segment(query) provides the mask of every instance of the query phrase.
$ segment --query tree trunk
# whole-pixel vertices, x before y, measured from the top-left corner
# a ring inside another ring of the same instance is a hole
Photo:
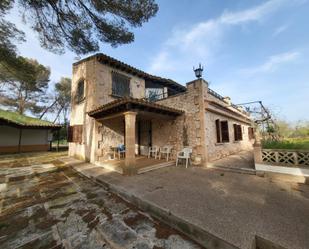
[[[55,99],[55,101],[43,111],[39,118],[40,119],[42,119],[45,114],[46,114],[48,110],[52,108],[57,102],[57,99]]]
[[[63,108],[62,106],[59,110],[55,119],[53,122],[54,123],[55,123],[59,116]]]

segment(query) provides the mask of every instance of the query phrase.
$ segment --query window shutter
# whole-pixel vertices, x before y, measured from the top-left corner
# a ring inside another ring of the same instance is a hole
[[[228,125],[228,121],[221,121],[221,128],[222,142],[229,142],[229,134]]]
[[[239,141],[242,140],[242,129],[241,125],[238,125],[238,139]]]
[[[78,127],[77,128],[79,129],[77,129],[78,133],[77,137],[78,135],[78,140],[77,141],[78,143],[82,143],[83,128],[83,126],[82,125],[78,125]]]
[[[234,141],[238,141],[238,133],[237,124],[233,124],[234,132]]]
[[[220,126],[220,121],[218,118],[215,122],[216,126],[216,133],[217,139],[217,143],[221,143],[221,126],[220,128],[221,124]]]
[[[252,127],[248,127],[248,134],[249,140],[252,139],[254,139],[254,129]]]
[[[83,131],[83,125],[73,125],[75,126],[71,126],[71,132],[72,142],[77,143],[82,143]]]
[[[68,128],[67,139],[68,142],[73,142],[73,126],[69,126]]]

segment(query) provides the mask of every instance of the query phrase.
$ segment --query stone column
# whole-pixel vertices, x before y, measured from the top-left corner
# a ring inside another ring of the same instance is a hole
[[[125,117],[125,143],[126,147],[125,162],[125,168],[124,170],[125,174],[131,174],[135,173],[135,135],[136,117],[137,113],[129,111],[124,113]]]
[[[260,135],[258,131],[256,131],[255,136],[255,141],[253,145],[254,151],[253,150],[254,154],[254,159],[255,163],[262,163],[262,148],[260,139]]]

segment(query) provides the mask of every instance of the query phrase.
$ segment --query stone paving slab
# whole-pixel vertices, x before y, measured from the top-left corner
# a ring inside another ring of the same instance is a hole
[[[283,247],[293,249],[309,249],[309,186],[304,184],[272,180],[268,178],[263,178],[253,175],[248,175],[226,172],[222,172],[205,168],[192,167],[187,169],[179,167],[166,168],[140,175],[127,177],[108,171],[103,168],[94,168],[89,164],[81,164],[73,167],[89,177],[95,178],[131,195],[137,197],[169,211],[170,213],[204,229],[214,235],[225,240],[239,248],[245,249],[254,248],[255,236],[263,238]]]
[[[178,232],[152,218],[105,188],[81,176],[63,163],[58,162],[60,154],[51,154],[42,157],[37,154],[37,159],[31,154],[31,161],[24,156],[14,162],[13,158],[6,162],[0,162],[0,177],[3,181],[0,185],[0,249],[4,248],[59,249],[83,248],[87,249],[108,248],[114,249],[119,248],[154,249],[167,248],[172,249],[183,248],[188,249],[203,248]],[[72,162],[79,163],[70,159],[63,159]],[[34,165],[28,163],[32,161]],[[15,166],[18,161],[18,167]]]

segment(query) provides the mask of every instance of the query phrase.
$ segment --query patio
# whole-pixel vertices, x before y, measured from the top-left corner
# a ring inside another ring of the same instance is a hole
[[[278,248],[301,249],[308,248],[309,242],[309,185],[283,181],[270,178],[264,178],[253,175],[232,173],[199,167],[190,167],[186,169],[182,167],[168,167],[137,176],[127,177],[85,163],[73,166],[76,170],[90,178],[103,182],[120,194],[128,197],[132,196],[131,201],[138,200],[158,209],[164,210],[173,216],[192,224],[218,238],[217,240],[223,240],[238,248],[244,249],[255,248]],[[265,240],[269,244],[273,244],[278,247],[262,247]],[[208,241],[202,241],[208,245]],[[195,232],[191,236],[195,236]]]
[[[135,173],[139,174],[147,172],[152,170],[159,169],[164,167],[173,166],[175,165],[175,161],[166,161],[165,159],[161,159],[161,160],[153,158],[149,158],[145,156],[136,156],[135,161],[134,168],[136,172]],[[94,163],[98,166],[101,166],[109,170],[111,170],[117,172],[121,174],[128,174],[131,172],[126,172],[125,158],[121,158],[123,159],[107,160],[102,162],[98,162]]]
[[[173,126],[173,122],[177,117],[182,115],[184,111],[132,98],[123,98],[109,103],[87,113],[90,117],[95,118],[98,125],[98,148],[96,152],[95,164],[111,170],[117,171],[122,174],[130,175],[142,173],[153,169],[172,165],[176,162],[167,162],[163,160],[159,160],[145,157],[148,153],[149,149],[155,146],[162,148],[169,145],[175,154],[177,148],[171,145],[167,139],[170,135],[163,132],[163,127],[169,127]],[[120,155],[115,156],[115,148],[120,146],[124,148],[124,158],[119,161]],[[118,160],[108,160],[118,158]]]

